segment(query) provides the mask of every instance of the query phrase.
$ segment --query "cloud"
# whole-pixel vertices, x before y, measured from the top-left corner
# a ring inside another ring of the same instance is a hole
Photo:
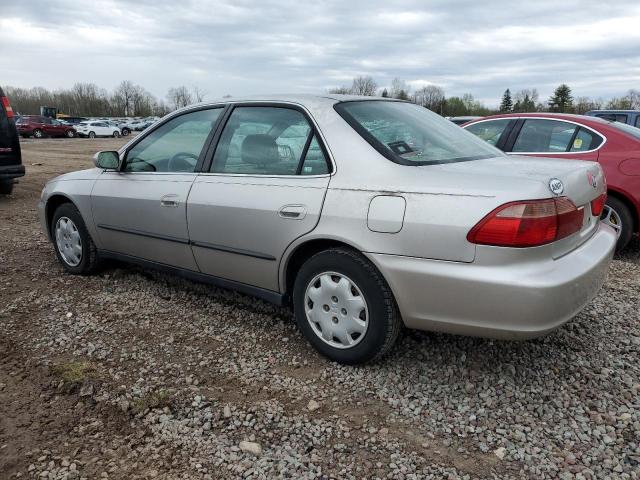
[[[70,0],[26,2],[7,0],[0,22],[1,83],[16,86],[68,87],[77,81],[92,82],[109,89],[125,78],[140,84],[161,98],[172,85],[199,85],[212,96],[239,95],[266,92],[324,92],[328,87],[349,84],[354,75],[372,75],[381,86],[387,86],[398,76],[415,88],[432,82],[444,87],[449,96],[470,92],[490,104],[497,104],[504,89],[538,88],[543,99],[561,81],[574,88],[574,95],[612,96],[640,86],[640,31],[634,27],[640,23],[640,6],[634,1],[603,2],[588,0],[544,0],[522,3],[500,0],[489,3],[456,0],[345,1],[301,2],[284,0],[184,1],[148,0],[79,2]]]

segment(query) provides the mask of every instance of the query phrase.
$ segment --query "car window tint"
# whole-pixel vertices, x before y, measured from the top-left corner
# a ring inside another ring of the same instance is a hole
[[[635,125],[636,127],[640,127],[640,115],[637,115],[635,121]]]
[[[596,114],[597,117],[605,119],[605,120],[621,122],[622,123],[627,123],[628,116],[625,114],[605,113],[601,113],[603,114]]]
[[[216,108],[187,113],[172,119],[147,135],[130,150],[128,151],[124,170],[131,172],[193,172],[200,154],[207,138],[214,127],[222,111],[222,108]]]
[[[510,121],[510,119],[497,119],[499,120],[484,121],[472,124],[464,128],[490,144],[495,146],[499,140]]]
[[[592,150],[598,147],[602,143],[603,139],[598,135],[586,129],[581,127],[579,130],[572,143],[569,152],[580,152]]]
[[[540,119],[526,119],[512,149],[513,152],[566,152],[575,132],[577,125],[560,121]]]
[[[232,113],[223,131],[213,159],[212,171],[218,173],[276,175],[295,175],[312,129],[302,113],[294,109],[274,107],[236,107]]]

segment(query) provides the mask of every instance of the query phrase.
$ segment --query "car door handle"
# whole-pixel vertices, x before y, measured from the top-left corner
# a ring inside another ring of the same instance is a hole
[[[177,207],[179,204],[178,200],[178,195],[174,194],[167,194],[167,195],[162,196],[160,201],[161,205],[161,206],[168,207]]]
[[[306,213],[306,207],[303,205],[285,205],[278,210],[278,215],[283,218],[299,220],[305,217]]]

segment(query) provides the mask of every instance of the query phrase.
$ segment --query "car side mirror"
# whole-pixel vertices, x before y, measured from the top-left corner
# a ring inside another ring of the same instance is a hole
[[[117,151],[100,151],[95,154],[93,158],[95,166],[102,169],[109,170],[117,170],[119,166],[120,162],[119,155]]]

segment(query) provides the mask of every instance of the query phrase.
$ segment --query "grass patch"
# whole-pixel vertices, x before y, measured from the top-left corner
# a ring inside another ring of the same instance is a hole
[[[170,392],[165,390],[161,390],[157,391],[154,391],[134,400],[132,406],[134,413],[142,413],[148,409],[154,409],[167,407],[171,405],[172,400],[172,396]]]
[[[84,361],[73,361],[54,365],[51,369],[53,374],[61,378],[63,383],[62,388],[65,392],[70,393],[78,389],[85,381],[89,380],[95,376],[96,370],[94,366],[90,362]]]

